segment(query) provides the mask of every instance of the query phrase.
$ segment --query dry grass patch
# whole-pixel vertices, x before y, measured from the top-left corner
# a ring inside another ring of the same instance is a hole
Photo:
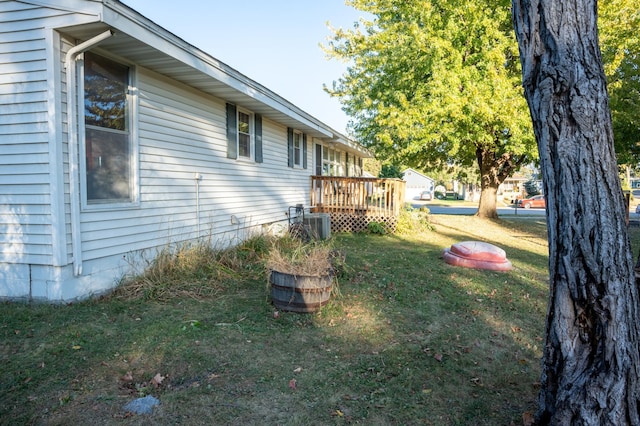
[[[282,273],[300,276],[325,276],[334,272],[334,265],[332,261],[336,258],[336,254],[330,244],[321,241],[317,242],[306,243],[294,238],[285,237],[273,241],[269,249],[266,258],[266,266],[268,270],[274,270]]]
[[[146,266],[143,272],[137,276],[125,278],[110,297],[122,300],[132,300],[139,299],[160,301],[166,303],[179,298],[190,298],[199,300],[218,297],[227,286],[249,279],[255,278],[261,271],[260,265],[269,249],[276,239],[265,235],[260,235],[251,238],[232,248],[218,249],[214,247],[207,241],[181,244],[174,247],[164,247],[151,259],[144,262]]]

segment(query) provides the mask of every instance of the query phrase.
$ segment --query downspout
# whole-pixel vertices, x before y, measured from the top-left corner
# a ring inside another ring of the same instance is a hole
[[[69,163],[70,203],[72,249],[74,272],[74,276],[81,276],[82,270],[81,236],[80,231],[80,201],[78,183],[79,163],[77,145],[78,147],[78,115],[77,82],[75,62],[79,54],[81,54],[102,41],[114,35],[113,30],[108,30],[70,49],[67,53],[65,59],[67,98],[68,143]]]

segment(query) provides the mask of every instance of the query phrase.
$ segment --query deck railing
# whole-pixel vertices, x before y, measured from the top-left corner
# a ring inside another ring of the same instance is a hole
[[[356,177],[311,176],[310,203],[312,210],[319,213],[343,213],[368,216],[398,216],[404,203],[405,187],[405,181],[398,179],[391,179]]]

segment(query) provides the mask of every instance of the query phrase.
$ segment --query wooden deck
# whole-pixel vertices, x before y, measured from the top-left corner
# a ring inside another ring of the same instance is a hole
[[[366,229],[369,222],[374,221],[384,223],[391,230],[395,229],[397,219],[404,204],[405,188],[405,181],[398,179],[390,179],[354,177],[312,176],[311,180],[310,201],[311,211],[317,213],[331,213],[332,228],[335,232],[348,231],[361,231]]]

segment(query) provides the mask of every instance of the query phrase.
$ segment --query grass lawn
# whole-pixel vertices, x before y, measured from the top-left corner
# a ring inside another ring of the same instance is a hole
[[[185,282],[208,289],[195,297],[193,292],[167,298],[160,291],[141,290],[139,298],[107,298],[64,306],[0,304],[0,424],[153,424],[324,425],[328,424],[403,425],[497,425],[522,424],[522,413],[535,410],[548,287],[546,227],[541,219],[482,221],[474,217],[433,216],[433,230],[405,235],[335,235],[332,244],[346,255],[346,268],[339,280],[339,293],[317,314],[273,313],[265,271],[252,247],[241,248],[233,266],[194,264],[192,270],[165,279],[167,288]],[[489,241],[505,249],[515,268],[508,274],[451,267],[441,260],[441,250],[456,242],[469,239]],[[151,415],[133,415],[122,410],[125,403],[150,394],[162,402]]]

